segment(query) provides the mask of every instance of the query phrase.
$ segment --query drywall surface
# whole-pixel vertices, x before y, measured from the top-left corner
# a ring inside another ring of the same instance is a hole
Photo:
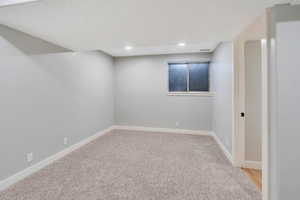
[[[233,124],[233,44],[230,42],[224,42],[219,45],[215,51],[212,58],[211,67],[211,88],[214,93],[213,104],[213,130],[217,136],[231,154],[232,150]]]
[[[13,41],[18,40],[18,44],[22,43],[22,33],[10,30],[5,30],[5,26],[0,28],[0,111],[0,131],[1,135],[0,146],[0,155],[1,161],[0,180],[4,179],[62,150],[68,146],[76,143],[114,124],[113,70],[113,58],[101,52],[81,52],[75,53],[65,52],[62,48],[40,41],[36,38],[30,38],[34,41],[30,45],[25,42],[21,50],[17,44],[6,39],[6,33],[12,31],[17,38]],[[27,163],[26,154],[33,151],[33,163]],[[68,140],[68,144],[64,146],[63,141],[66,136]],[[26,46],[27,50],[23,51]]]
[[[12,56],[15,55],[20,55],[24,54],[29,55],[33,55],[46,54],[55,53],[70,52],[70,50],[57,45],[52,44],[48,42],[32,36],[22,32],[20,32],[6,26],[0,24],[0,35],[2,38],[1,45],[0,43],[1,52],[1,56],[8,55]]]
[[[298,105],[300,98],[300,93],[297,87],[300,83],[299,74],[300,70],[299,66],[300,62],[299,56],[300,44],[299,36],[300,32],[300,5],[278,5],[270,9],[268,20],[269,29],[268,34],[268,63],[269,77],[268,89],[269,95],[268,99],[269,111],[269,136],[268,140],[269,144],[269,183],[269,199],[275,200],[290,199],[298,199],[300,185],[299,181],[300,177],[299,173],[300,163],[300,150],[299,143],[300,137],[299,133],[300,127],[299,119],[300,109]]]
[[[176,128],[194,130],[211,130],[212,126],[211,122],[212,116],[212,97],[208,96],[168,96],[168,62],[193,61],[210,61],[210,54],[188,54],[182,55],[178,55],[143,56],[133,57],[124,57],[115,59],[115,73],[116,77],[115,100],[115,108],[116,124],[121,125],[127,125],[164,128]],[[178,126],[175,125],[178,121]]]
[[[277,141],[272,146],[271,152],[272,156],[276,156],[275,163],[271,163],[276,165],[276,173],[278,188],[271,188],[278,194],[277,199],[297,199],[299,195],[299,191],[300,185],[299,181],[300,157],[300,147],[299,145],[300,137],[299,133],[300,129],[299,117],[300,113],[300,107],[297,106],[300,100],[300,93],[297,88],[300,84],[299,74],[300,72],[300,58],[299,60],[300,42],[299,38],[300,30],[300,16],[297,21],[283,22],[277,23],[276,28],[276,40],[277,50],[276,54],[277,72],[276,76],[277,80],[276,85],[277,93],[274,99],[270,98],[270,101],[276,102],[277,111],[276,122],[276,132],[272,128],[271,136],[277,138],[271,142]],[[299,15],[300,7],[299,5],[297,10],[295,8]]]

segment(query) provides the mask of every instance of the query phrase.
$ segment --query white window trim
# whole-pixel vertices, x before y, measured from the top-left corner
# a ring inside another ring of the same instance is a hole
[[[216,94],[215,93],[211,91],[197,92],[189,91],[185,91],[179,92],[181,91],[173,92],[169,91],[169,64],[172,63],[181,63],[185,64],[186,63],[197,62],[201,63],[202,62],[209,62],[212,60],[208,59],[200,59],[202,60],[196,59],[198,60],[175,60],[167,61],[167,81],[167,95],[170,96],[203,96],[212,97]],[[211,90],[210,86],[212,86],[209,83],[209,90]],[[210,82],[210,78],[209,76],[209,80]]]
[[[213,97],[215,95],[214,92],[168,92],[168,94],[166,95],[171,96],[202,96]]]

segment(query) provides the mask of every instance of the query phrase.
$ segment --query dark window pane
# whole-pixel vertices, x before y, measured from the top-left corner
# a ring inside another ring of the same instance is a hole
[[[170,92],[183,91],[187,91],[187,77],[188,69],[186,64],[169,64],[169,90]]]
[[[189,91],[203,91],[208,92],[209,90],[209,63],[196,63],[194,64],[189,64]]]

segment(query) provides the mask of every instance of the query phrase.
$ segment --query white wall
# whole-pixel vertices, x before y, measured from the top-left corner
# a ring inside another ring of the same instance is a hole
[[[278,80],[277,84],[278,88],[277,93],[277,114],[278,120],[276,137],[278,142],[276,151],[277,155],[277,163],[279,175],[279,193],[280,199],[295,199],[299,194],[300,182],[299,184],[300,154],[300,150],[299,146],[300,136],[299,134],[300,128],[299,118],[300,114],[300,110],[299,106],[295,106],[300,102],[300,93],[297,87],[300,83],[299,75],[300,71],[299,67],[300,65],[299,53],[300,49],[300,42],[299,38],[300,32],[300,18],[299,21],[281,23],[277,24],[277,76]],[[299,6],[298,13],[300,10]]]
[[[0,181],[29,166],[26,160],[26,153],[33,152],[34,156],[33,164],[64,149],[63,138],[68,137],[70,145],[78,142],[114,124],[113,69],[113,58],[101,52],[82,52],[76,53],[68,52],[64,49],[0,25],[0,125],[1,138],[0,143]]]
[[[30,35],[17,31],[6,26],[0,24],[0,31],[1,41],[0,48],[4,50],[2,50],[0,55],[3,56],[5,55],[10,56],[20,56],[25,54],[26,55],[32,55],[47,54],[56,53],[71,52],[71,51],[60,46],[52,44],[46,41],[33,37]]]
[[[216,135],[225,146],[227,150],[231,153],[232,151],[233,124],[233,44],[230,42],[224,42],[219,45],[215,51],[212,58],[211,67],[211,86],[212,90],[215,94],[213,100],[213,130]]]
[[[148,127],[176,128],[176,122],[180,122],[178,128],[194,130],[212,130],[212,97],[206,96],[168,96],[168,61],[206,61],[210,60],[210,54],[187,54],[185,55],[170,55],[152,56],[124,57],[115,59],[116,81],[116,86],[115,93],[116,97],[115,108],[116,124],[121,125],[143,126]]]
[[[300,5],[294,6],[277,6],[272,9],[270,15],[270,34],[268,39],[270,40],[269,59],[269,72],[270,70],[269,79],[269,109],[270,132],[269,136],[270,148],[270,200],[295,199],[299,199],[300,177],[299,171],[300,165],[300,147],[299,143],[300,139],[300,124],[299,122],[300,108],[298,104],[300,100],[300,93],[298,87],[300,83],[299,75],[300,71],[300,61],[299,57],[300,45],[299,34],[300,36]]]

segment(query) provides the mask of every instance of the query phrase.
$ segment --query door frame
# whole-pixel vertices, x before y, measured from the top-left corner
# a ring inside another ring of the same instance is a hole
[[[235,76],[235,94],[234,98],[235,102],[235,115],[234,119],[235,123],[235,129],[233,137],[233,162],[234,166],[239,167],[245,167],[246,159],[246,145],[245,138],[246,140],[245,127],[245,117],[241,117],[240,114],[241,112],[245,112],[246,86],[245,77],[246,77],[245,66],[245,59],[242,59],[243,64],[242,64],[235,68],[234,72]],[[261,74],[261,78],[262,88],[261,92],[262,104],[262,122],[261,126],[262,138],[262,159],[261,163],[262,167],[262,190],[263,200],[268,200],[269,192],[269,141],[269,117],[268,88],[269,79],[268,60],[268,40],[266,39],[256,40],[261,42],[261,53],[262,57],[261,64],[262,69]],[[242,54],[245,58],[245,51],[242,47]],[[247,41],[243,41],[243,46],[244,48]]]
[[[263,39],[261,40],[262,54],[262,77],[261,75],[262,81],[262,95],[262,148],[262,199],[265,200],[269,200],[269,101],[268,103],[269,97],[269,79],[268,58],[268,41],[267,39]]]
[[[233,146],[232,153],[233,151],[233,165],[237,167],[245,167],[246,159],[246,145],[245,138],[246,140],[245,129],[245,117],[240,116],[241,112],[245,112],[246,85],[245,80],[245,45],[248,40],[244,40],[237,44],[243,46],[235,50],[240,52],[241,57],[238,63],[235,63],[234,72],[234,105],[235,109],[234,112],[234,123]],[[262,167],[262,194],[263,200],[269,200],[269,134],[269,101],[268,103],[269,96],[269,81],[268,50],[269,48],[268,39],[264,38],[265,39],[252,39],[254,40],[261,41],[262,65],[261,63],[262,71],[261,78],[262,88],[261,93],[262,91],[261,99],[262,97],[262,122],[261,126],[262,134],[262,159],[261,163]],[[236,61],[236,57],[234,60]]]
[[[271,153],[275,151],[277,147],[276,146],[277,141],[275,136],[277,132],[277,102],[276,98],[277,92],[277,81],[276,48],[276,25],[278,22],[295,21],[300,21],[300,5],[287,4],[277,5],[266,10],[266,27],[267,27],[265,39],[262,39],[262,117],[262,176],[262,200],[278,199],[278,178],[276,172],[277,168],[275,155]],[[243,101],[245,97],[245,84],[244,80],[245,72],[244,58],[243,57],[238,64],[234,69],[235,93],[234,97],[235,105],[235,114],[234,118],[235,122],[235,130],[233,136],[233,157],[235,166],[240,167],[243,162],[243,147],[246,143],[242,140],[245,138],[244,120],[240,120],[240,112],[244,112],[244,105]],[[244,56],[244,49],[237,49],[242,52],[241,56]]]

